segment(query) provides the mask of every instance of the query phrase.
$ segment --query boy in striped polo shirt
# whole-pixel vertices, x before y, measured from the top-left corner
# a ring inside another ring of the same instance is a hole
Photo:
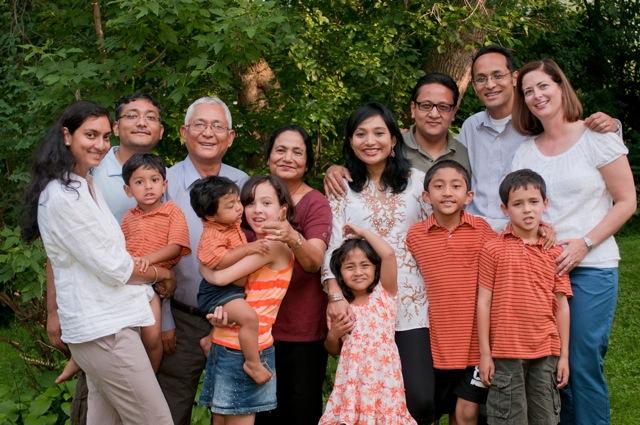
[[[529,169],[514,171],[506,176],[499,188],[503,212],[510,218],[510,222],[500,237],[485,243],[480,256],[478,306],[478,331],[480,347],[480,374],[482,381],[490,387],[487,403],[488,424],[555,424],[559,422],[560,402],[558,390],[567,384],[569,375],[568,353],[569,335],[569,307],[567,298],[572,295],[568,274],[556,275],[556,259],[562,250],[558,245],[546,251],[538,234],[542,215],[547,206],[546,185],[541,176]]]
[[[423,199],[433,207],[433,212],[427,219],[412,226],[407,234],[406,243],[416,262],[425,281],[429,306],[430,338],[434,366],[436,419],[445,414],[449,414],[449,424],[477,424],[480,406],[485,402],[488,390],[479,379],[478,367],[480,356],[475,319],[476,314],[478,262],[479,254],[485,242],[497,235],[482,218],[467,213],[464,209],[472,200],[474,194],[470,190],[470,176],[463,166],[453,160],[443,160],[435,164],[425,175]]]

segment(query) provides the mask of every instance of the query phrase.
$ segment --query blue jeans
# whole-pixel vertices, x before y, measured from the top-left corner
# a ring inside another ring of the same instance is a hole
[[[599,425],[610,424],[610,407],[607,383],[604,373],[604,360],[608,346],[608,342],[617,303],[618,283],[618,268],[600,268],[580,267],[573,270],[570,275],[573,293],[573,297],[569,300],[571,321],[569,354],[570,374],[569,386],[561,392],[562,402],[561,421],[562,425]]]

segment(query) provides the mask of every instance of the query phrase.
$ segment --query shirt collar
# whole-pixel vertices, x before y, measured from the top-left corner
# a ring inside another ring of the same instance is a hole
[[[122,164],[119,163],[115,154],[119,148],[115,146],[109,150],[107,154],[103,160],[105,163],[105,168],[107,175],[111,177],[116,176],[122,176]]]
[[[169,212],[168,203],[164,201],[161,206],[152,211],[148,212],[144,211],[138,206],[130,209],[130,211],[133,215],[140,216],[150,216],[161,215],[168,216]]]
[[[538,238],[538,241],[534,244],[528,244],[523,241],[521,237],[516,234],[514,232],[512,224],[509,222],[506,226],[500,237],[507,238],[517,239],[528,245],[538,245],[543,246],[544,242],[543,238]]]
[[[424,151],[419,147],[415,138],[415,124],[412,124],[409,128],[408,132],[406,133],[406,137],[403,137],[405,145],[410,148],[414,150],[418,150],[422,152]],[[455,137],[450,130],[447,135],[447,146],[445,154],[452,151],[455,152],[456,148],[454,143]]]
[[[224,224],[209,220],[203,220],[203,226],[209,228],[223,232],[227,231],[231,229],[235,229],[239,231],[241,230],[241,218],[235,222],[230,224]]]
[[[476,220],[476,216],[469,213],[465,210],[461,210],[461,217],[460,222],[456,229],[466,224],[473,228],[476,228],[477,224]],[[428,231],[434,228],[445,228],[440,226],[437,221],[434,214],[432,212],[427,219],[425,225]]]
[[[481,129],[483,127],[489,128],[495,131],[497,131],[492,122],[489,114],[487,110],[485,109],[479,116],[478,124],[477,125],[477,129]],[[507,129],[510,125],[512,121],[512,116],[507,122],[505,125],[505,129]]]

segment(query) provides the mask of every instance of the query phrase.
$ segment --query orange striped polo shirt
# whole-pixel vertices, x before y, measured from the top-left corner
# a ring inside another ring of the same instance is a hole
[[[461,369],[479,364],[479,350],[476,319],[478,260],[480,251],[487,240],[495,238],[496,234],[482,218],[461,211],[460,224],[452,231],[440,226],[433,214],[425,220],[415,224],[409,229],[406,239],[406,245],[412,254],[425,281],[427,294],[431,344],[434,367],[440,369]]]
[[[487,242],[481,251],[479,269],[479,283],[482,287],[492,291],[492,298],[490,320],[490,345],[493,358],[531,359],[560,354],[560,342],[556,316],[556,303],[555,294],[560,293],[570,297],[572,292],[569,278],[567,274],[559,276],[555,273],[556,259],[562,251],[562,247],[556,246],[545,252],[541,241],[536,244],[526,244],[521,238],[514,234],[510,223],[501,236]]]
[[[274,270],[266,266],[249,275],[245,286],[246,302],[256,311],[259,321],[259,329],[258,336],[259,350],[263,350],[273,345],[273,338],[271,332],[274,323],[280,306],[289,285],[293,270],[294,260],[292,253],[290,260],[287,266],[279,270]],[[239,327],[214,327],[212,342],[232,349],[241,350],[238,338]]]
[[[129,210],[123,218],[121,226],[126,242],[126,248],[130,255],[138,257],[150,254],[170,244],[178,244],[182,249],[178,257],[157,265],[169,268],[177,264],[181,257],[190,254],[189,233],[185,217],[181,209],[172,200],[164,203],[158,208],[149,212],[145,212],[137,206]]]
[[[211,269],[215,269],[218,265],[226,253],[230,250],[247,243],[246,237],[240,226],[241,220],[231,224],[223,224],[208,220],[203,220],[203,231],[199,243],[197,251],[197,255],[200,262]]]

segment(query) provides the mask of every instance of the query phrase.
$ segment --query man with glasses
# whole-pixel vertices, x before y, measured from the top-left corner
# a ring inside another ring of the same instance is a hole
[[[486,109],[473,115],[464,121],[458,139],[463,145],[467,147],[472,170],[472,185],[475,195],[468,209],[470,213],[484,217],[494,230],[501,231],[508,221],[500,209],[501,203],[497,189],[501,181],[511,170],[512,159],[517,149],[528,137],[517,132],[511,124],[511,116],[514,100],[517,75],[514,58],[507,49],[497,46],[487,46],[478,50],[473,59],[472,66],[472,82],[476,94]],[[585,120],[585,124],[595,131],[600,132],[620,131],[619,122],[603,113],[597,112]]]
[[[200,348],[199,340],[210,333],[211,326],[197,307],[197,294],[201,278],[196,253],[203,227],[201,219],[197,217],[190,203],[190,190],[193,183],[200,178],[217,175],[232,179],[240,188],[248,179],[247,173],[222,163],[223,157],[235,138],[230,111],[223,101],[215,97],[202,97],[188,107],[180,134],[187,148],[187,157],[170,168],[167,173],[168,188],[167,193],[168,199],[174,201],[183,211],[187,220],[191,247],[191,254],[182,258],[174,268],[177,282],[177,288],[170,302],[163,302],[162,321],[162,337],[165,355],[157,376],[176,425],[190,425],[192,407],[201,373],[205,366],[206,357]]]
[[[450,132],[449,128],[455,117],[459,96],[458,86],[450,76],[439,73],[428,73],[418,79],[411,96],[411,114],[414,121],[407,132],[403,132],[403,145],[405,155],[413,167],[426,172],[438,161],[446,159],[454,160],[471,172],[467,150]],[[341,166],[333,165],[327,170],[324,183],[325,193],[343,196],[346,189],[343,185],[343,178],[350,178],[347,169]]]

